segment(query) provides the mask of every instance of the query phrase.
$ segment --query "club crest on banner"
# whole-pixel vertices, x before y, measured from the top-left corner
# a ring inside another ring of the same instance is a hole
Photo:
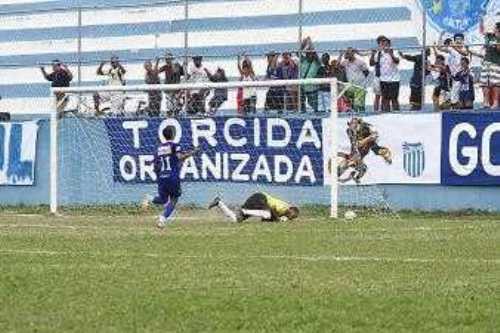
[[[402,147],[403,149],[403,167],[407,175],[413,178],[421,177],[425,168],[425,152],[424,147],[422,143],[409,143],[405,142]]]
[[[421,0],[422,6],[426,11],[430,21],[439,27],[439,29],[451,33],[465,32],[477,25],[481,16],[486,10],[490,0]]]

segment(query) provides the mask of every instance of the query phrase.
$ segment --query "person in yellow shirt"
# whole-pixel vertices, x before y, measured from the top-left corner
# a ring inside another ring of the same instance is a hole
[[[208,209],[219,207],[225,215],[234,222],[241,222],[251,217],[256,217],[260,218],[264,221],[272,222],[293,220],[299,216],[299,209],[296,207],[282,200],[264,192],[259,192],[251,195],[239,209],[235,211],[231,210],[221,199],[220,197],[217,197],[209,204]]]

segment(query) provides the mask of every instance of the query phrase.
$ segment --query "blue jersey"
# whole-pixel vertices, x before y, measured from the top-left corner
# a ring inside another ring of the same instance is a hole
[[[169,141],[158,146],[154,161],[154,170],[157,176],[159,181],[163,179],[175,180],[179,180],[180,176],[180,161],[177,154],[180,152],[180,147],[176,143]]]

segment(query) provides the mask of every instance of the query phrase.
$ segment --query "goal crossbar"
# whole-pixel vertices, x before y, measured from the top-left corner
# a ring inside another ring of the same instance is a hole
[[[242,81],[220,82],[203,82],[191,83],[169,84],[154,84],[132,85],[128,86],[118,85],[74,87],[55,87],[51,89],[53,93],[83,93],[81,94],[96,92],[132,92],[161,91],[206,89],[227,88],[263,87],[289,86],[306,85],[319,85],[326,84],[333,85],[339,82],[334,78],[315,78],[313,79],[274,80],[262,81]]]
[[[313,85],[329,85],[331,95],[330,104],[329,131],[331,132],[329,136],[331,141],[327,143],[330,147],[330,156],[324,156],[324,158],[330,161],[330,215],[333,219],[338,217],[338,210],[337,157],[337,146],[336,129],[338,113],[337,100],[340,96],[338,90],[338,84],[344,84],[346,87],[354,85],[348,83],[338,82],[336,78],[315,78],[313,79],[277,80],[259,81],[245,81],[189,83],[173,84],[150,84],[123,86],[102,86],[68,87],[55,87],[51,89],[53,96],[57,93],[76,94],[86,94],[98,92],[137,92],[160,91],[169,91],[224,88],[269,87],[273,87]],[[57,107],[56,99],[54,98],[54,104],[50,119],[51,122],[50,127],[50,162],[51,166],[50,175],[50,209],[52,213],[56,213],[58,205],[58,194],[57,188],[58,180],[57,131],[58,124]]]

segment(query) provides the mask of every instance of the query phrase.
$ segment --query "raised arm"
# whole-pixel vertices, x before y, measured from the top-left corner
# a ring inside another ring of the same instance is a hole
[[[101,62],[97,69],[96,73],[98,74],[96,75],[105,75],[103,71],[103,67],[105,63],[104,61],[102,62]]]
[[[44,67],[42,66],[41,65],[40,69],[45,79],[50,81],[50,79]]]

